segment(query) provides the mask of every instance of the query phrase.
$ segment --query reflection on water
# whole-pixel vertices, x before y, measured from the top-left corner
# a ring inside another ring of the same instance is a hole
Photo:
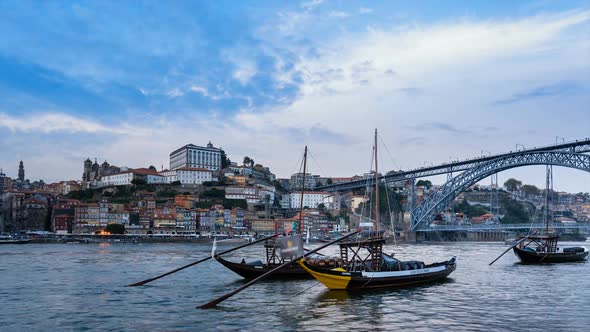
[[[98,244],[45,244],[7,245],[0,247],[0,295],[2,331],[63,330],[191,331],[195,330],[250,331],[274,330],[278,331],[407,330],[471,330],[504,331],[526,330],[575,331],[587,330],[590,320],[590,263],[559,264],[540,266],[518,264],[515,256],[508,253],[491,266],[487,265],[507,247],[500,243],[451,243],[443,245],[412,245],[386,246],[385,251],[395,253],[401,260],[418,259],[427,263],[446,260],[457,255],[458,268],[447,280],[421,287],[390,290],[373,290],[366,292],[330,291],[314,280],[260,282],[222,303],[217,309],[199,310],[194,308],[245,284],[242,279],[213,260],[194,266],[141,287],[124,287],[128,284],[158,275],[210,255],[210,244],[132,244],[107,242]],[[227,257],[232,260],[263,258],[263,246],[249,247]],[[337,254],[336,246],[322,250],[327,254]]]

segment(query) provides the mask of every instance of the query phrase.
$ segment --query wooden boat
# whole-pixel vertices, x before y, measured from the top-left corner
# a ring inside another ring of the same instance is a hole
[[[553,200],[552,194],[553,190],[552,165],[546,165],[546,184],[545,209],[545,226],[544,235],[537,235],[521,236],[517,242],[513,247],[513,251],[522,263],[527,264],[560,263],[584,261],[588,258],[589,252],[587,248],[583,247],[558,247],[558,241],[559,235],[555,234],[550,234],[549,229],[549,225],[552,214],[550,212]]]
[[[382,246],[386,241],[382,238],[370,238],[365,240],[340,243],[341,259],[341,265],[334,267],[316,266],[309,260],[300,260],[299,264],[315,278],[331,290],[356,290],[382,288],[396,288],[412,286],[441,280],[449,276],[456,268],[456,258],[454,257],[447,261],[427,265],[420,261],[401,261],[382,253]],[[361,249],[365,249],[367,253],[363,258]],[[349,252],[353,254],[353,259],[348,259]]]
[[[26,238],[15,238],[11,236],[0,235],[0,244],[25,244],[30,242],[30,239]]]
[[[375,143],[374,147],[375,159],[375,179],[374,202],[375,208],[373,230],[368,238],[359,237],[352,241],[340,242],[340,260],[333,266],[317,266],[310,260],[302,259],[297,262],[315,278],[331,290],[359,290],[381,288],[394,288],[412,286],[441,280],[449,276],[456,268],[456,257],[446,261],[426,265],[420,261],[401,261],[383,253],[383,246],[385,239],[379,235],[379,215],[377,203],[379,199],[379,186],[377,164],[377,131],[375,131]]]
[[[246,279],[253,279],[260,276],[269,271],[286,262],[278,256],[274,245],[274,241],[268,241],[264,244],[266,252],[266,264],[259,260],[248,262],[243,260],[239,263],[229,261],[219,256],[215,256],[215,259],[220,263],[237,274]],[[270,275],[268,279],[299,279],[312,278],[310,274],[305,271],[302,267],[296,264],[293,264]]]
[[[537,236],[521,237],[521,239],[526,239],[513,248],[514,252],[521,262],[525,264],[559,263],[583,261],[587,259],[590,253],[586,247],[566,247],[562,248],[558,247],[558,235],[546,235],[544,236]]]
[[[214,258],[220,263],[227,268],[246,279],[253,279],[262,275],[287,262],[277,253],[275,245],[275,240],[267,240],[265,243],[266,262],[264,263],[260,260],[249,262],[243,260],[239,263],[229,261],[215,254]],[[313,277],[300,266],[294,262],[292,264],[270,275],[267,279],[298,279],[311,278]],[[297,231],[298,234],[302,234],[303,196],[305,189],[305,181],[302,181],[301,196],[300,217],[297,230],[293,230],[293,232]],[[309,257],[314,260],[328,262],[335,259],[322,255],[315,254]],[[303,175],[306,171],[307,145],[306,145],[303,160]],[[309,226],[306,234],[309,239]],[[326,265],[327,263],[322,264]]]

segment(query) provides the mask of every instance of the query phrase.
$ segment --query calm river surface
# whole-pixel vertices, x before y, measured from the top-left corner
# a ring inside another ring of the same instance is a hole
[[[129,283],[155,276],[209,255],[211,250],[210,244],[138,244],[116,243],[84,244],[33,244],[0,246],[0,331],[266,331],[392,331],[400,329],[454,331],[590,331],[590,262],[537,266],[520,265],[511,251],[491,266],[487,265],[508,247],[502,243],[465,243],[387,245],[385,252],[395,252],[400,259],[417,259],[429,262],[445,260],[457,255],[458,266],[447,282],[414,288],[363,293],[330,292],[314,280],[282,282],[261,282],[225,301],[217,309],[201,310],[195,307],[244,284],[239,277],[212,260],[163,278],[143,287],[124,287]],[[227,256],[236,260],[262,258],[263,247],[255,245]],[[218,245],[219,252],[236,245]]]

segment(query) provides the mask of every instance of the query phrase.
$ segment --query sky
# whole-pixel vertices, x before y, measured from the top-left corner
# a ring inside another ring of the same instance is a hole
[[[280,178],[298,171],[305,144],[311,152],[310,172],[324,176],[351,176],[369,171],[374,128],[378,128],[382,147],[380,170],[407,169],[494,153],[590,137],[590,1],[320,1],[153,1],[131,2],[109,1],[0,1],[0,169],[15,179],[20,159],[24,161],[27,179],[50,181],[81,179],[84,160],[88,157],[120,166],[168,168],[170,152],[186,144],[206,145],[209,141],[225,150],[231,160],[241,162],[245,155],[270,168]],[[590,191],[590,173],[560,168],[554,171],[555,189],[573,192]],[[511,177],[543,187],[544,167],[526,167],[499,173],[500,183]]]

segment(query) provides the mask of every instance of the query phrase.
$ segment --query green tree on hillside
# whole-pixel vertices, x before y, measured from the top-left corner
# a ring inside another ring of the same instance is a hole
[[[510,178],[504,183],[504,187],[506,187],[507,191],[512,192],[519,190],[522,185],[522,182],[513,178]]]
[[[428,180],[419,180],[418,182],[417,180],[416,186],[425,186],[427,188],[431,188],[432,186],[432,182]]]
[[[536,196],[541,194],[541,190],[537,187],[533,185],[524,184],[526,185],[521,185],[523,186],[519,189],[527,196]]]
[[[221,150],[221,166],[222,170],[224,168],[230,167],[229,166],[231,163],[231,161],[227,156],[224,150]]]

